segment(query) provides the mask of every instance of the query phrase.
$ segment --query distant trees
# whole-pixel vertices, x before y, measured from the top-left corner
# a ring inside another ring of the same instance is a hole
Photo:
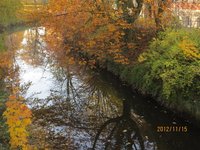
[[[0,2],[0,28],[2,28],[1,26],[5,26],[9,24],[11,24],[17,21],[16,13],[17,11],[21,6],[21,1],[19,0],[1,0]]]

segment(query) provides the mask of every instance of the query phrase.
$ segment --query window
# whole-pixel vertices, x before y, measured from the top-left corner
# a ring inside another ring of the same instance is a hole
[[[198,17],[196,21],[197,23],[197,28],[200,28],[200,17]]]
[[[183,26],[187,27],[191,27],[192,23],[191,19],[189,18],[191,17],[186,16],[188,17],[183,17],[182,22],[183,22]]]

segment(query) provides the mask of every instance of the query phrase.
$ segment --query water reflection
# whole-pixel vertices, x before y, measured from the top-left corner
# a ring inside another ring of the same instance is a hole
[[[16,56],[18,64],[20,68],[21,85],[23,83],[32,82],[26,96],[28,105],[32,110],[34,118],[33,121],[31,135],[31,142],[39,148],[60,149],[85,149],[92,148],[94,142],[95,149],[100,149],[112,146],[105,142],[106,138],[97,142],[100,136],[95,136],[97,131],[102,125],[107,127],[107,121],[109,124],[115,124],[116,131],[112,131],[117,143],[118,147],[123,145],[129,149],[132,144],[135,148],[139,147],[144,150],[143,139],[136,124],[130,117],[130,108],[128,108],[127,101],[121,101],[121,97],[113,86],[108,84],[105,89],[106,82],[101,78],[99,73],[92,72],[84,67],[82,67],[75,65],[65,66],[67,67],[60,66],[60,63],[56,61],[50,61],[50,56],[44,48],[42,37],[40,33],[42,28],[33,28],[24,32],[24,37],[21,48],[18,52]],[[118,137],[126,137],[127,141],[120,144],[120,138],[116,137],[121,134],[121,130],[124,135]],[[101,131],[101,136],[107,137]],[[38,138],[38,131],[42,133]],[[123,125],[127,123],[127,127]]]
[[[131,109],[129,104],[128,101],[124,101],[123,104],[123,113],[121,116],[107,120],[106,122],[101,125],[95,138],[95,139],[92,150],[93,148],[94,150],[97,146],[97,141],[101,139],[105,142],[104,145],[104,149],[133,149],[137,150],[139,149],[144,150],[144,141],[137,123],[132,119],[131,118]],[[107,134],[107,136],[103,135],[100,139],[100,135],[101,135],[103,131]],[[112,124],[113,127],[109,128],[109,124],[110,125]],[[102,143],[100,143],[99,146],[101,145],[102,147]]]
[[[42,106],[38,107],[34,104],[33,113],[36,119],[34,123],[38,125],[42,128],[47,131],[51,131],[50,135],[48,133],[47,137],[50,136],[48,139],[52,149],[71,148],[79,148],[86,149],[91,147],[93,139],[95,135],[97,128],[106,120],[111,117],[120,115],[121,111],[122,111],[120,106],[122,105],[118,97],[112,94],[116,92],[111,86],[104,91],[100,89],[105,82],[96,79],[95,85],[92,80],[87,77],[86,76],[85,81],[82,81],[73,75],[71,78],[67,78],[68,81],[64,80],[56,85],[60,85],[60,91],[57,86],[56,90],[52,90],[50,96],[43,100],[44,104]],[[66,146],[62,144],[70,141]],[[51,105],[46,105],[50,102],[51,100]],[[55,140],[51,141],[52,137]],[[32,102],[35,103],[34,99]],[[59,142],[59,147],[57,147]],[[79,84],[76,83],[79,81]],[[54,138],[57,137],[58,139]]]
[[[172,148],[171,143],[164,144],[161,137],[155,130],[155,126],[162,122],[170,123],[173,120],[159,111],[155,110],[154,106],[148,103],[136,94],[129,91],[117,83],[113,77],[104,77],[105,74],[76,64],[69,64],[62,60],[57,59],[59,54],[54,51],[49,52],[47,48],[49,43],[45,43],[45,28],[32,28],[23,32],[23,39],[20,47],[16,52],[16,62],[19,67],[20,86],[28,83],[30,87],[24,95],[27,104],[32,111],[33,116],[30,131],[29,143],[38,149],[63,150],[67,149],[72,150],[76,149],[80,150],[95,149],[99,150],[106,149],[110,150],[114,149],[153,150],[159,149],[164,150],[175,149],[178,147]],[[169,134],[169,137],[162,139],[172,141],[179,141],[182,147],[186,146],[174,136]],[[186,141],[190,136],[185,136]],[[197,146],[199,142],[194,142]],[[196,136],[196,140],[200,139]]]
[[[42,132],[47,132],[44,140],[47,141],[48,145],[52,149],[65,149],[63,148],[72,149],[87,149],[93,145],[93,149],[119,149],[123,147],[129,149],[133,148],[138,149],[144,149],[144,141],[137,123],[135,122],[140,121],[133,114],[130,107],[130,103],[127,101],[120,101],[115,89],[111,86],[107,87],[107,90],[101,91],[102,84],[106,84],[103,81],[96,79],[95,85],[91,80],[85,80],[89,82],[84,82],[78,87],[73,86],[73,84],[66,86],[66,90],[71,91],[65,95],[60,94],[63,92],[56,91],[52,91],[50,96],[43,101],[51,101],[52,105],[46,105],[46,103],[41,107],[36,107],[36,106],[32,109],[35,117],[34,124],[38,126],[36,127],[45,131]],[[155,147],[154,143],[151,147]],[[113,98],[110,96],[111,94]],[[37,139],[36,137],[33,139]]]
[[[45,62],[47,57],[46,58],[47,53],[45,53],[46,49],[45,43],[43,39],[43,38],[45,34],[45,28],[41,27],[34,27],[30,29],[25,31],[23,34],[23,38],[20,51],[17,52],[20,53],[20,59],[21,59],[27,63],[25,64],[28,64],[35,67],[38,66],[44,65]]]

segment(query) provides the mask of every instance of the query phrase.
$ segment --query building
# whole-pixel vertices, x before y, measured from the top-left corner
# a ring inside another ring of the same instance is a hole
[[[183,1],[177,0],[179,1],[174,1],[172,4],[172,10],[175,15],[181,20],[183,26],[187,27],[191,27],[200,28],[200,0],[187,0]]]
[[[21,0],[22,3],[27,4],[47,4],[48,2],[48,0]]]

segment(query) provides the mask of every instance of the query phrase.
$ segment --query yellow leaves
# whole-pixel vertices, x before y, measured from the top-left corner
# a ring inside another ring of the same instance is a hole
[[[132,49],[136,47],[137,46],[133,43],[128,43],[127,46],[129,49]]]
[[[138,62],[140,62],[140,63],[145,61],[146,59],[144,55],[142,53],[138,58]]]
[[[91,47],[95,46],[96,42],[94,41],[89,41],[88,44],[89,47]]]
[[[132,27],[132,25],[123,20],[118,20],[117,23],[117,25],[123,29],[131,29]]]
[[[152,3],[154,1],[152,0],[144,0],[145,3]]]
[[[11,62],[10,58],[9,60],[10,56],[10,53],[8,52],[1,52],[0,59],[0,67],[4,67],[8,68],[10,66]]]
[[[87,63],[87,61],[82,60],[78,62],[80,66],[81,65],[86,65]]]
[[[70,65],[72,65],[76,62],[75,61],[73,57],[70,57],[68,61],[69,66]]]
[[[132,26],[124,20],[118,10],[117,11],[113,9],[111,2],[105,3],[101,1],[96,2],[92,1],[86,3],[80,0],[73,1],[63,0],[59,1],[53,0],[50,3],[47,11],[51,17],[47,19],[44,26],[46,26],[48,31],[47,32],[51,32],[47,37],[49,41],[48,44],[54,49],[53,52],[61,64],[66,63],[66,61],[62,61],[63,57],[67,57],[68,64],[73,64],[74,62],[71,55],[75,55],[80,52],[81,53],[86,54],[90,57],[87,61],[83,60],[77,63],[82,65],[89,64],[95,64],[95,61],[89,61],[90,59],[94,59],[97,61],[102,62],[111,57],[115,59],[115,61],[120,63],[127,64],[128,60],[124,55],[122,55],[121,49],[124,49],[123,37],[125,36],[123,29],[133,28]],[[133,48],[133,45],[128,45],[128,48]],[[58,49],[63,49],[64,53]],[[96,8],[98,4],[99,8]],[[62,13],[64,15],[58,15]],[[63,41],[59,39],[64,39]],[[62,56],[64,54],[67,56]],[[57,34],[58,36],[53,35]]]
[[[200,55],[199,50],[198,50],[196,45],[190,40],[186,38],[179,44],[179,46],[181,49],[183,53],[186,57],[187,58],[192,60],[196,59],[200,59]]]
[[[17,76],[17,67],[13,67],[13,58],[16,40],[13,40],[11,35],[9,37],[6,42],[7,42],[9,51],[1,52],[0,57],[0,80],[1,78],[1,71],[5,80],[6,78],[6,84],[7,90],[11,93],[6,103],[6,109],[3,115],[5,117],[7,125],[8,125],[8,131],[10,135],[10,141],[11,149],[15,149],[30,150],[30,148],[28,145],[28,137],[27,126],[31,124],[31,112],[28,108],[24,103],[24,98],[19,95],[20,91],[19,87],[15,85],[19,85],[19,79]]]
[[[15,100],[16,98],[16,96],[12,95],[10,95],[9,98],[11,100]],[[10,102],[7,102],[7,106],[9,103]]]
[[[116,29],[115,25],[111,24],[110,23],[107,27],[110,32],[114,32]]]
[[[0,57],[0,79],[1,79],[6,76],[6,75],[9,71],[11,67],[12,63],[12,61],[11,56],[12,56],[10,52],[1,52]]]
[[[28,144],[28,133],[27,128],[31,123],[31,114],[32,114],[28,107],[23,103],[22,98],[23,97],[18,97],[15,95],[10,95],[8,101],[6,102],[6,106],[7,106],[6,110],[3,114],[7,121],[5,122],[7,123],[9,128],[10,140],[11,148],[15,149],[18,148],[22,148],[22,150],[26,150],[30,149],[30,146]]]
[[[114,56],[114,60],[117,64],[118,63],[126,65],[129,64],[129,60],[124,56],[120,54],[115,54]]]

